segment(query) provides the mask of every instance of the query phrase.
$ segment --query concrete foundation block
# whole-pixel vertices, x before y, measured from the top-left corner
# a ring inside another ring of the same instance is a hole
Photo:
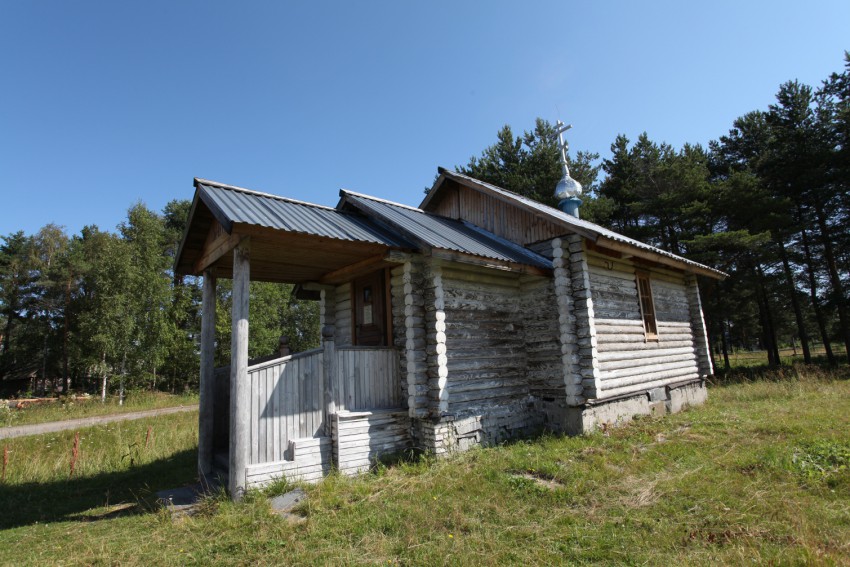
[[[628,423],[636,415],[648,415],[659,416],[668,413],[676,413],[688,407],[703,404],[707,398],[707,390],[703,381],[674,388],[662,388],[647,392],[639,393],[632,397],[576,407],[566,408],[565,432],[572,435],[589,433],[603,426],[617,426]]]
[[[679,387],[669,391],[668,410],[671,413],[677,413],[688,407],[704,404],[708,397],[708,392],[704,382],[700,382]]]

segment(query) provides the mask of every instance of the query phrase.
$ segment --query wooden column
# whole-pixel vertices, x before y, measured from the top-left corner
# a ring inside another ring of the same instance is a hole
[[[232,326],[230,390],[231,394],[230,415],[229,474],[229,489],[233,500],[240,500],[244,494],[246,486],[246,470],[248,462],[250,435],[250,400],[251,386],[248,380],[249,298],[250,268],[250,241],[245,238],[234,250],[232,302]]]
[[[203,275],[202,318],[201,330],[199,424],[198,457],[198,469],[200,480],[205,483],[212,470],[213,458],[215,376],[214,375],[216,302],[216,277],[214,268],[208,268]]]
[[[324,418],[325,432],[327,436],[332,437],[332,417],[336,412],[335,405],[336,359],[334,339],[334,326],[327,325],[322,328],[323,350],[324,380],[324,396],[325,414]]]

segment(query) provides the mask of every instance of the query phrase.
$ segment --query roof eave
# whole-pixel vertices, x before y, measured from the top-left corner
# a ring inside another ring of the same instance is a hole
[[[439,189],[447,179],[446,172],[449,171],[442,167],[438,167],[438,176],[432,186],[420,204],[418,208],[424,210],[437,193]]]
[[[623,242],[600,235],[595,242],[598,246],[619,252],[624,252],[636,257],[651,261],[691,273],[708,277],[713,279],[722,280],[728,277],[728,274],[701,264],[678,257],[670,256],[636,246],[627,242]]]
[[[195,213],[198,203],[198,191],[196,189],[185,226],[177,252],[172,266],[174,274],[179,275],[190,275],[190,272],[185,272],[180,269],[181,260],[187,239],[190,231],[191,223]]]

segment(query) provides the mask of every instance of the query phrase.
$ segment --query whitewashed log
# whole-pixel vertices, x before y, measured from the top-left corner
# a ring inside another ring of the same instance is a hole
[[[632,393],[641,393],[656,388],[685,381],[699,379],[698,373],[689,373],[686,374],[653,380],[627,386],[605,389],[601,393],[601,399]]]
[[[672,361],[680,359],[684,359],[693,360],[696,353],[692,346],[687,347],[651,349],[605,353],[600,353],[600,364],[603,369],[610,370],[632,366],[662,359],[666,361]]]
[[[660,373],[672,370],[689,369],[697,370],[696,359],[692,358],[689,360],[684,360],[670,363],[650,364],[617,370],[601,371],[601,380],[604,382],[609,382],[615,379],[623,378],[642,375],[651,375],[656,373]]]

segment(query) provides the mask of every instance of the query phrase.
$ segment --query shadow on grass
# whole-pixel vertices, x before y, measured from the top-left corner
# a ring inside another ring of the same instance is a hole
[[[733,367],[729,369],[717,368],[712,385],[717,386],[726,386],[744,383],[763,381],[774,382],[797,380],[804,376],[806,379],[825,380],[850,380],[850,366],[844,365],[830,365],[825,357],[815,357],[812,364],[807,365],[802,363],[786,364],[779,366],[770,366],[766,364],[755,366],[745,366]]]
[[[0,510],[0,530],[40,523],[63,521],[93,521],[127,515],[150,513],[155,510],[155,492],[185,484],[196,478],[197,454],[195,450],[187,450],[175,454],[170,457],[124,471],[46,483],[0,484]],[[110,506],[99,514],[86,514],[90,510]]]

